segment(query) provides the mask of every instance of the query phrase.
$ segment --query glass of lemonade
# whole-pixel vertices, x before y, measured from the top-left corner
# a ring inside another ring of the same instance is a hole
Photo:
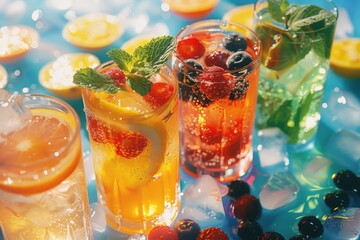
[[[277,2],[276,1],[258,0],[255,5],[255,30],[262,42],[263,48],[261,62],[261,70],[258,93],[256,126],[259,130],[267,128],[278,128],[287,135],[289,144],[296,146],[304,145],[310,142],[316,132],[320,116],[319,112],[324,90],[324,86],[329,68],[329,58],[338,15],[338,10],[331,0],[293,0]]]
[[[79,128],[80,124],[76,113],[71,106],[61,100],[49,96],[26,94],[15,97],[1,90],[0,109],[2,121],[0,129],[0,222],[5,239],[92,239],[88,197],[86,181],[84,172]]]
[[[181,158],[181,164],[186,172],[190,175],[196,177],[202,174],[208,174],[220,181],[229,181],[245,175],[251,167],[253,158],[252,141],[260,64],[261,44],[255,33],[245,26],[234,23],[218,20],[204,20],[192,24],[182,29],[177,36],[177,45],[172,64],[173,68],[177,75],[179,87],[179,119]]]
[[[103,64],[95,70],[98,75],[94,75],[91,81],[95,85],[98,80],[96,76],[104,77],[110,81],[122,81],[120,91],[110,93],[104,90],[90,88],[94,85],[83,88],[83,99],[84,103],[92,155],[96,177],[100,203],[104,206],[108,225],[117,231],[128,234],[139,233],[147,233],[156,225],[170,224],[177,215],[180,204],[180,189],[178,125],[177,100],[177,87],[174,74],[171,68],[165,64],[146,81],[143,86],[149,83],[151,87],[150,91],[146,93],[134,91],[134,82],[140,73],[133,69],[139,66],[138,61],[131,67],[125,64],[121,67],[114,60]],[[143,49],[158,49],[151,40]],[[138,59],[137,49],[132,57],[123,51],[122,54],[128,56],[126,59]],[[151,61],[145,62],[140,66],[144,66]],[[167,57],[162,58],[165,62]]]

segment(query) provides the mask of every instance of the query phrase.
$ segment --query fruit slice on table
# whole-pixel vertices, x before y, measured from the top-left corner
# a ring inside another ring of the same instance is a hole
[[[332,46],[330,58],[330,66],[333,70],[335,72],[343,76],[354,79],[356,78],[360,78],[360,39],[351,38],[349,39],[343,39],[335,40]]]
[[[40,112],[36,110],[32,112],[33,116],[31,121],[19,131],[10,134],[6,137],[6,141],[0,142],[0,149],[7,149],[1,153],[0,165],[12,163],[25,166],[31,164],[32,171],[38,170],[40,176],[37,178],[23,176],[21,181],[9,182],[6,176],[0,178],[0,188],[12,192],[24,194],[30,194],[42,192],[55,186],[68,176],[75,168],[78,162],[75,158],[80,159],[80,156],[71,155],[66,157],[73,159],[66,159],[61,167],[56,167],[56,162],[54,158],[55,153],[69,144],[71,139],[71,132],[68,125],[66,125],[53,116],[60,113],[49,110]],[[13,167],[6,172],[11,176],[12,171],[16,174],[24,169]],[[38,161],[34,164],[34,160],[45,160],[51,158],[55,161]],[[42,169],[55,169],[47,171],[46,175]],[[66,117],[63,114],[62,118]]]
[[[130,39],[122,44],[121,48],[126,51],[130,54],[133,54],[134,50],[139,46],[143,46],[149,42],[150,42],[151,39],[155,37],[154,36],[148,35],[141,35],[143,36],[138,36],[131,39]]]
[[[196,19],[204,17],[210,13],[216,6],[218,4],[219,0],[163,0],[164,2],[168,4],[171,10],[172,11],[177,14],[185,18],[192,19]]]
[[[37,47],[39,40],[39,35],[37,31],[31,27],[19,25],[15,25],[11,26],[5,26],[0,28],[0,62],[8,62],[15,61],[21,58],[33,48]]]
[[[4,88],[7,85],[8,81],[8,75],[6,70],[0,63],[0,88]]]
[[[123,28],[119,20],[115,16],[107,14],[88,14],[73,20],[66,24],[63,29],[62,34],[65,40],[74,45],[78,47],[90,50],[94,50],[106,47],[114,42],[119,39],[123,32]]]
[[[223,17],[223,20],[228,21],[235,22],[246,26],[250,28],[254,27],[253,26],[254,13],[254,5],[252,4],[247,4],[249,5],[245,5],[238,7],[234,8],[225,13]]]
[[[100,60],[95,56],[91,54],[83,53],[74,53],[72,54],[65,54],[59,57],[54,60],[43,66],[39,73],[39,81],[42,86],[57,95],[70,99],[75,99],[81,97],[81,91],[79,86],[73,84],[73,76],[77,70],[82,68],[89,67],[94,68],[100,64]]]

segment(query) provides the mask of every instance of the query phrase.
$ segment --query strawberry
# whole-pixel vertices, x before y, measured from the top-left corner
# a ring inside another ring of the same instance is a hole
[[[224,69],[220,67],[216,66],[212,66],[204,69],[204,72],[199,75],[200,82],[199,87],[202,93],[203,92],[209,99],[213,100],[220,99],[227,97],[231,91],[232,87],[234,84],[234,79],[224,75]]]
[[[115,135],[114,139],[115,151],[117,155],[127,158],[134,158],[140,155],[147,146],[148,144],[148,139],[140,134],[135,132],[117,132]]]
[[[216,125],[204,124],[201,128],[201,133],[200,137],[201,141],[205,143],[210,145],[218,143],[220,143],[222,138],[222,132],[220,127]]]
[[[246,193],[241,196],[234,202],[233,203],[233,210],[234,214],[237,219],[245,219],[254,220],[259,219],[262,213],[262,207],[260,201],[255,196]]]
[[[215,51],[205,57],[205,62],[207,66],[218,66],[224,69],[227,69],[227,63],[226,65],[227,60],[230,55],[231,54],[219,51]]]
[[[202,229],[199,234],[197,238],[197,240],[229,240],[229,238],[225,232],[219,228],[215,227],[207,227],[209,228]]]
[[[158,226],[154,228],[150,231],[150,232],[147,239],[150,240],[177,240],[179,239],[178,234],[176,230],[168,226]]]
[[[151,107],[155,109],[163,105],[168,102],[171,97],[173,96],[174,92],[174,86],[171,84],[163,82],[156,82],[154,83],[153,83],[150,90],[144,97],[145,101],[147,101],[151,106]]]
[[[121,87],[125,85],[126,83],[126,77],[124,73],[117,67],[116,66],[112,66],[112,67],[105,68],[101,73],[104,75],[109,77],[114,80],[114,84],[119,87]]]
[[[110,129],[103,123],[98,120],[94,118],[94,116],[87,114],[87,129],[89,133],[90,138],[94,141],[98,143],[106,143],[110,141],[111,135]]]
[[[203,56],[205,52],[205,48],[201,41],[196,38],[192,37],[181,39],[177,44],[176,50],[179,57],[184,60],[189,59],[197,59]]]

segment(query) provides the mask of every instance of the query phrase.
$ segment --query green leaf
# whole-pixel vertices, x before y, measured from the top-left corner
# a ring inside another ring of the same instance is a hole
[[[121,88],[116,86],[111,78],[101,74],[94,70],[94,69],[87,67],[88,68],[83,68],[79,70],[74,74],[73,79],[73,83],[82,87],[83,87],[98,91],[104,91],[113,94],[121,90]]]
[[[131,72],[133,63],[133,57],[124,50],[122,49],[112,49],[108,51],[107,54],[118,66],[124,73],[126,76],[126,74]]]
[[[137,89],[137,92],[142,96],[146,95],[150,90],[152,85],[152,82],[147,80],[147,79],[142,77],[138,75],[134,75],[128,78],[128,81],[129,79],[131,85],[133,89]]]
[[[284,22],[285,20],[285,13],[289,5],[288,1],[286,0],[268,0],[268,6],[269,12],[272,18],[279,22]]]

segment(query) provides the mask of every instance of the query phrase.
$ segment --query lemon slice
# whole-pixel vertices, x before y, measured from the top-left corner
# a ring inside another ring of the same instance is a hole
[[[351,38],[345,39],[335,40],[332,46],[330,58],[330,66],[334,72],[345,77],[353,79],[360,78],[360,38],[356,39],[357,38]]]
[[[8,81],[8,75],[6,70],[0,63],[0,88],[4,88],[7,85]]]
[[[238,7],[234,8],[225,13],[223,17],[223,20],[231,22],[235,22],[243,25],[249,27],[247,28],[251,28],[253,27],[254,17],[254,5],[252,4],[247,4],[249,5],[245,5]]]
[[[59,57],[54,60],[43,66],[39,73],[39,81],[42,86],[57,95],[70,99],[75,99],[81,97],[81,90],[79,86],[73,84],[73,76],[77,70],[82,68],[89,67],[94,68],[100,64],[100,60],[94,55],[86,53],[75,53],[71,54],[65,54]]]
[[[30,27],[21,25],[14,25],[12,26],[5,26],[0,28],[0,61],[7,62],[15,61],[21,58],[33,48],[37,47],[39,40],[39,36],[38,32],[34,29]]]
[[[134,50],[139,46],[143,46],[149,42],[150,42],[151,39],[155,37],[152,35],[142,35],[133,38],[123,43],[123,44],[121,47],[122,49],[126,51],[130,54],[133,54]]]
[[[62,34],[65,40],[74,45],[78,47],[90,50],[94,50],[106,47],[114,42],[119,39],[123,32],[123,29],[117,17],[107,14],[88,14],[71,21],[65,25],[63,29]]]
[[[175,13],[181,16],[189,19],[193,19],[202,18],[209,14],[216,6],[218,4],[219,0],[163,0],[164,3],[168,4],[169,8]]]

